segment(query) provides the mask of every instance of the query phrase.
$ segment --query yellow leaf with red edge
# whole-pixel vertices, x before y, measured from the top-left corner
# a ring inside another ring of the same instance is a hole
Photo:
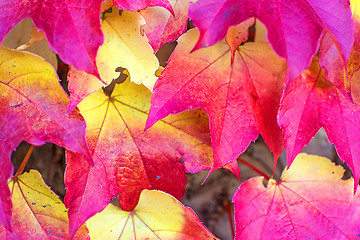
[[[116,71],[119,67],[127,69],[130,74],[131,81],[146,86],[151,92],[157,79],[155,73],[159,67],[159,63],[145,35],[141,35],[140,27],[145,23],[143,17],[137,12],[132,12],[124,10],[119,13],[119,9],[113,7],[111,13],[106,13],[102,19],[101,27],[105,37],[103,45],[99,48],[96,59],[96,63],[103,83],[97,78],[84,72],[71,68],[68,77],[70,94],[70,103],[68,108],[68,112],[75,108],[78,103],[86,97],[100,89],[104,85],[109,84],[120,75],[120,71]]]
[[[12,196],[13,211],[12,214],[12,228],[14,237],[21,239],[69,239],[69,227],[67,211],[64,205],[61,201],[58,196],[56,196],[44,182],[39,172],[32,170],[28,173],[24,173],[21,175],[12,179],[9,184]],[[74,239],[89,239],[88,232],[86,227],[84,224],[79,230],[74,237]],[[3,234],[0,229],[0,236]]]
[[[341,166],[337,166],[326,158],[313,155],[299,154],[289,169],[285,169],[281,177],[281,181],[277,182],[271,178],[265,188],[263,183],[264,177],[253,178],[243,183],[233,196],[236,228],[236,234],[235,239],[318,239],[359,239],[360,233],[360,192],[353,193],[354,178],[343,180],[344,170]]]
[[[140,84],[144,84],[151,92],[157,78],[155,73],[159,66],[159,62],[153,52],[151,47],[148,43],[146,36],[141,35],[140,27],[145,23],[143,17],[138,12],[122,11],[120,15],[118,8],[112,7],[112,13],[106,14],[102,21],[102,29],[105,36],[104,44],[99,49],[97,57],[97,64],[100,69],[101,67],[100,73],[111,72],[115,72],[116,68],[119,67],[126,68],[130,74],[131,81]],[[112,66],[108,66],[111,62]]]
[[[193,211],[189,208],[184,206],[172,196],[160,191],[151,190],[144,190],[141,194],[139,202],[135,209],[129,212],[121,210],[120,208],[110,204],[102,211],[87,221],[87,225],[89,230],[90,236],[92,240],[101,239],[112,239],[127,240],[140,239],[185,240],[208,240],[216,240],[217,238],[212,234],[208,230],[201,222]]]
[[[116,84],[110,97],[101,90],[87,98],[79,104],[79,108],[87,123],[87,141],[94,160],[94,167],[90,167],[78,154],[67,152],[67,167],[65,179],[65,184],[68,190],[64,201],[69,210],[71,232],[75,231],[77,227],[83,224],[87,219],[103,209],[109,202],[119,194],[119,204],[125,210],[132,210],[136,205],[142,189],[154,189],[168,192],[178,199],[182,198],[185,192],[184,186],[186,182],[185,172],[197,172],[210,168],[213,162],[210,144],[210,136],[208,128],[208,120],[205,113],[199,110],[195,111],[188,111],[175,116],[171,116],[160,121],[144,133],[144,128],[150,105],[151,92],[143,86],[132,83],[128,80],[120,84]]]

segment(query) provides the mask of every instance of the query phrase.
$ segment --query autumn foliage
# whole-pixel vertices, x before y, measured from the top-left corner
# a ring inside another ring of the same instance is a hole
[[[179,202],[185,193],[186,174],[209,170],[209,174],[220,168],[227,168],[240,178],[237,159],[260,134],[274,157],[274,170],[278,159],[285,148],[288,166],[278,181],[265,176],[250,179],[241,184],[233,197],[236,232],[235,239],[360,239],[360,197],[358,189],[360,168],[360,4],[346,0],[195,0],[116,0],[104,2],[100,0],[44,0],[40,1],[10,0],[0,2],[0,43],[18,22],[25,18],[31,18],[36,28],[45,34],[35,34],[28,44],[15,49],[0,47],[0,239],[217,239],[202,223],[193,211]],[[63,203],[46,185],[37,171],[13,173],[11,154],[23,140],[38,147],[48,141],[65,148],[67,165],[64,178],[67,192]],[[324,128],[330,143],[334,144],[339,157],[352,170],[353,178],[342,180],[344,169],[323,157],[299,154],[320,128]],[[43,59],[23,50],[45,36],[52,50],[70,67],[67,78],[69,96],[59,83],[59,78],[53,67]],[[155,54],[164,44],[178,42],[163,71]],[[264,24],[267,29],[267,41],[257,40],[257,24]],[[120,76],[124,78],[109,91],[107,87]],[[255,29],[255,36],[249,36],[249,28]],[[117,197],[119,206],[109,203]]]

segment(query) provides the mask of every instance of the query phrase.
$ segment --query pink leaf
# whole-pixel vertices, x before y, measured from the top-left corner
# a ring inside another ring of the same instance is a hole
[[[149,43],[152,47],[155,53],[163,45],[168,42],[171,42],[175,40],[183,33],[184,33],[187,27],[188,16],[189,2],[188,0],[170,0],[173,7],[175,15],[171,15],[171,13],[162,8],[158,7],[153,7],[145,9],[140,12],[145,19],[146,23],[143,27],[145,33],[149,40]]]
[[[321,71],[316,57],[314,60],[310,68],[303,72],[302,75],[290,82],[286,90],[283,94],[278,115],[278,122],[283,131],[288,164],[289,167],[295,157],[311,139],[322,126],[326,130],[329,142],[334,144],[341,159],[348,164],[354,175],[355,182],[359,182],[360,154],[360,125],[359,121],[360,117],[360,105],[357,103],[353,104],[347,100],[341,92],[328,81],[325,78],[324,71]],[[356,189],[358,184],[354,184]]]
[[[104,85],[99,79],[94,76],[87,74],[86,72],[80,71],[75,68],[71,66],[70,66],[67,78],[68,82],[68,87],[70,94],[70,98],[66,113],[70,113],[81,101],[90,95],[96,92],[103,87],[104,87]]]
[[[0,43],[9,31],[20,21],[25,18],[31,18],[38,29],[44,31],[47,39],[52,50],[59,54],[60,58],[69,64],[74,65],[77,69],[82,70],[99,77],[95,61],[96,54],[99,47],[103,42],[103,35],[100,28],[100,8],[102,0],[82,0],[78,1],[72,0],[58,0],[50,1],[42,0],[38,1],[18,0],[1,1],[0,6],[1,11],[0,18]]]
[[[240,23],[251,17],[255,17],[264,23],[268,30],[268,39],[276,53],[282,57],[287,59],[289,67],[289,78],[292,79],[298,76],[305,69],[310,65],[311,59],[317,51],[321,34],[324,28],[330,32],[340,53],[341,57],[345,63],[350,54],[351,47],[353,42],[353,26],[351,18],[351,13],[348,0],[284,0],[268,1],[246,0],[200,0],[195,3],[190,5],[189,15],[193,22],[200,30],[200,37],[197,44],[195,45],[194,50],[202,47],[210,46],[224,38],[229,27]]]
[[[114,5],[120,9],[125,9],[131,11],[137,11],[145,9],[148,7],[153,6],[158,6],[163,7],[169,11],[173,14],[173,10],[171,5],[168,0],[113,0]]]
[[[283,144],[281,132],[276,122],[276,116],[283,84],[283,74],[286,65],[277,55],[273,53],[268,45],[264,43],[249,43],[239,48],[235,55],[234,62],[231,67],[231,51],[224,41],[209,48],[190,53],[199,33],[194,29],[185,34],[179,39],[179,43],[169,61],[168,65],[155,85],[152,103],[147,121],[146,128],[151,127],[154,123],[170,114],[174,114],[197,108],[203,109],[208,115],[210,120],[211,140],[214,153],[214,163],[212,170],[217,169],[236,159],[238,155],[244,152],[250,143],[261,133],[276,159],[282,151]]]
[[[263,183],[264,177],[255,177],[243,183],[235,193],[233,197],[235,217],[236,233],[235,240],[245,239],[249,240],[266,239],[278,240],[283,239],[293,240],[298,239],[358,239],[360,235],[360,195],[358,191],[354,196],[352,189],[354,183],[353,179],[342,180],[344,170],[341,166],[337,166],[328,159],[321,157],[303,154],[299,154],[290,168],[284,171],[279,182],[271,178],[265,188]]]
[[[326,77],[334,86],[338,88],[340,92],[350,100],[352,101],[351,90],[351,79],[354,73],[359,70],[360,62],[360,19],[354,16],[354,44],[352,47],[351,54],[346,64],[340,56],[336,46],[333,41],[330,34],[327,31],[323,36],[319,51],[320,51],[319,60],[320,66],[324,68]]]

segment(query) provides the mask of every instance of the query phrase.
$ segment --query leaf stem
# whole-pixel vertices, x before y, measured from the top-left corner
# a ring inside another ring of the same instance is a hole
[[[233,240],[235,237],[235,233],[232,214],[231,207],[231,205],[229,201],[225,201],[223,204],[226,209],[228,215],[231,231]]]
[[[242,158],[238,158],[237,161],[242,163],[244,164],[256,172],[262,176],[268,181],[270,180],[270,177],[264,173],[264,172],[257,168],[253,165],[249,163],[243,159]]]
[[[28,161],[35,146],[34,145],[30,145],[30,146],[27,152],[25,158],[24,156],[24,160],[23,160],[21,165],[18,170],[15,174],[14,176],[15,178],[19,176],[23,171]]]

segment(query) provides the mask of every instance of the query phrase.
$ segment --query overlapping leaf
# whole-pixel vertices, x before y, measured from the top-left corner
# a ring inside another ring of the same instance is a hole
[[[251,17],[255,17],[264,23],[268,30],[268,39],[276,53],[282,57],[287,59],[289,68],[289,78],[292,79],[300,75],[302,71],[308,67],[318,48],[318,42],[322,32],[324,29],[328,31],[335,41],[338,50],[344,63],[350,54],[351,48],[353,41],[353,27],[351,17],[351,12],[348,0],[294,0],[261,1],[253,0],[200,0],[195,3],[190,5],[189,15],[193,22],[200,30],[200,38],[194,49],[212,45],[224,38],[229,27],[240,23]]]
[[[68,101],[68,97],[61,87],[57,76],[53,68],[41,58],[29,53],[16,51],[1,47],[0,52],[0,125],[0,183],[1,187],[0,196],[0,222],[10,230],[11,205],[10,198],[10,193],[7,184],[8,179],[13,175],[13,167],[10,161],[11,152],[16,148],[21,141],[26,141],[35,145],[40,145],[46,142],[52,142],[82,155],[86,155],[89,160],[91,159],[85,138],[85,123],[78,111],[74,111],[70,114],[66,116],[65,112]]]
[[[322,126],[326,130],[329,142],[334,144],[341,159],[348,164],[354,175],[355,182],[359,182],[360,166],[360,146],[360,135],[357,133],[360,132],[360,105],[357,103],[353,104],[347,100],[341,92],[328,81],[325,78],[325,74],[320,68],[316,57],[315,56],[312,65],[297,78],[292,81],[284,93],[282,98],[278,116],[278,121],[280,126],[283,130],[288,163],[289,167],[295,157],[311,139]]]
[[[353,196],[353,179],[341,180],[344,170],[341,166],[337,166],[328,159],[311,155],[299,154],[289,169],[283,172],[280,183],[271,179],[265,188],[263,184],[263,177],[257,177],[249,180],[242,184],[234,195],[233,199],[235,206],[236,239],[351,239],[358,239],[360,235],[360,196],[359,191]]]
[[[105,36],[105,40],[103,45],[99,49],[96,61],[102,81],[93,76],[89,76],[84,72],[79,71],[74,68],[70,69],[68,77],[69,83],[69,89],[71,94],[68,108],[68,112],[75,108],[78,103],[91,94],[99,90],[105,84],[110,84],[112,80],[117,78],[120,73],[115,71],[118,67],[127,68],[133,82],[144,85],[151,90],[157,78],[155,73],[159,66],[159,63],[148,43],[148,39],[140,34],[140,28],[144,21],[141,15],[136,12],[123,11],[120,16],[118,8],[112,7],[112,13],[106,13],[102,20],[101,27]]]
[[[150,6],[158,6],[163,7],[167,9],[171,12],[173,13],[172,7],[168,0],[113,0],[114,4],[120,9],[124,9],[132,11],[137,11],[142,10]]]
[[[65,199],[65,204],[69,208],[70,232],[72,233],[91,216],[100,211],[118,194],[120,206],[125,210],[132,210],[136,205],[142,189],[153,189],[162,190],[170,193],[177,198],[181,198],[185,192],[184,187],[186,183],[185,171],[197,172],[203,169],[210,169],[212,162],[212,155],[211,148],[206,144],[210,139],[208,129],[208,121],[205,114],[199,111],[189,112],[165,119],[146,132],[143,131],[150,104],[151,93],[143,86],[134,84],[126,80],[123,84],[116,85],[111,97],[104,94],[102,90],[90,96],[80,104],[79,108],[87,123],[87,140],[93,154],[94,166],[93,168],[77,154],[67,152],[67,166],[65,183],[68,190]]]
[[[94,75],[98,76],[98,73],[95,62],[95,58],[99,47],[103,41],[103,35],[100,28],[100,8],[102,0],[79,0],[81,1],[69,0],[65,1],[61,0],[48,1],[44,0],[37,1],[19,0],[10,0],[0,2],[1,13],[0,16],[0,44],[8,32],[20,21],[25,18],[31,18],[38,29],[43,30],[53,51],[57,53],[62,60],[74,66],[79,69]]]
[[[87,221],[91,238],[94,239],[117,239],[121,240],[138,239],[151,239],[176,240],[191,239],[196,240],[200,239],[205,240],[215,240],[217,238],[209,232],[207,228],[203,225],[194,212],[189,207],[184,207],[181,203],[171,196],[163,192],[152,190],[144,190],[141,194],[138,204],[135,209],[129,212],[122,211],[121,209],[110,204],[105,208],[103,212],[99,213]]]
[[[145,9],[140,12],[144,18],[146,23],[143,27],[145,33],[149,40],[149,42],[155,53],[163,45],[168,42],[171,42],[175,40],[183,33],[184,33],[187,27],[188,18],[189,0],[171,0],[170,2],[173,8],[175,16],[168,11],[160,7],[153,7]]]
[[[352,99],[351,92],[351,79],[355,72],[359,70],[360,64],[360,18],[355,16],[353,17],[354,23],[354,43],[352,47],[351,54],[346,65],[342,60],[342,59],[337,50],[337,48],[332,39],[330,33],[325,33],[323,36],[320,47],[319,63],[325,70],[325,74],[328,81],[329,81],[343,93],[348,99]]]
[[[237,158],[239,154],[244,152],[250,143],[261,134],[277,159],[283,148],[283,142],[280,129],[275,121],[283,84],[283,72],[286,67],[284,63],[271,49],[266,43],[249,43],[241,46],[235,54],[233,64],[231,65],[231,51],[226,43],[222,42],[208,48],[191,53],[190,52],[198,36],[198,31],[194,29],[189,31],[180,38],[179,43],[161,76],[156,83],[146,127],[150,127],[157,121],[169,115],[192,109],[199,108],[203,109],[209,116],[214,160],[213,170],[221,167]]]
[[[64,205],[60,200],[50,189],[44,182],[39,172],[32,170],[28,173],[25,173],[13,179],[9,184],[11,191],[13,207],[12,222],[13,235],[18,239],[46,239],[69,239],[69,227],[67,211]],[[88,235],[88,231],[86,227],[82,226],[73,238],[76,239],[90,239]]]

